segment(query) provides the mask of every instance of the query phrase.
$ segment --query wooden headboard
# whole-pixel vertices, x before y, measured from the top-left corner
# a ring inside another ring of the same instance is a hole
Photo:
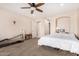
[[[56,30],[60,29],[66,32],[70,32],[71,26],[71,17],[67,16],[60,16],[62,17],[57,17],[56,20]]]

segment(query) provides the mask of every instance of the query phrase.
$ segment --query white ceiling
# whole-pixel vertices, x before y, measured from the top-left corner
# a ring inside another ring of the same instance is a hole
[[[50,17],[54,15],[59,14],[65,12],[69,11],[67,12],[72,11],[78,8],[79,8],[79,4],[77,3],[64,3],[64,5],[62,6],[60,6],[60,3],[46,3],[42,6],[39,8],[43,10],[43,13],[42,13],[35,11],[33,15],[31,14],[30,13],[31,9],[22,9],[19,7],[23,7],[28,6],[26,7],[30,6],[26,3],[27,4],[23,3],[0,3],[0,8],[2,8],[10,11],[16,13],[27,16],[34,17],[32,16],[40,17],[38,16],[43,17]]]

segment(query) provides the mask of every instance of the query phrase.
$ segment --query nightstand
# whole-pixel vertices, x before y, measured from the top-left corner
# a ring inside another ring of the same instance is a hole
[[[31,39],[32,39],[32,34],[25,34],[25,38],[26,40]]]

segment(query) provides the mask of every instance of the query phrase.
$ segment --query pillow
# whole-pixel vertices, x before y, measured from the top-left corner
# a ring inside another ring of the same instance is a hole
[[[56,29],[56,33],[65,33],[65,29]]]

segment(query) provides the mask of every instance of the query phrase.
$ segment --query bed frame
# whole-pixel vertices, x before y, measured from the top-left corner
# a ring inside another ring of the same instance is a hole
[[[65,18],[69,18],[69,21],[71,22],[70,19],[72,17],[66,16],[61,16],[63,17],[58,17],[56,18],[55,29],[56,30],[58,26],[57,27],[58,23],[58,20],[61,19]],[[70,24],[69,22],[70,26],[68,26],[68,28],[69,30],[64,33],[71,33],[71,27],[71,23]],[[42,46],[40,45],[49,45],[46,43],[43,42],[45,42],[47,41],[44,41],[41,43],[39,43],[40,41],[39,42],[38,40],[38,45]],[[74,53],[78,56],[79,56],[79,54]],[[77,35],[76,37],[78,38]],[[45,44],[41,44],[43,43],[44,43]],[[56,32],[56,31],[55,30],[55,32]],[[45,39],[46,39],[46,38],[45,37]],[[72,40],[72,42],[73,42],[73,41]],[[59,50],[59,49],[58,48],[58,50]]]
[[[11,38],[6,38],[1,41],[0,42],[0,48],[4,47],[18,43],[23,42],[24,42],[25,38],[24,38],[23,34],[18,34],[20,35],[17,35]]]

